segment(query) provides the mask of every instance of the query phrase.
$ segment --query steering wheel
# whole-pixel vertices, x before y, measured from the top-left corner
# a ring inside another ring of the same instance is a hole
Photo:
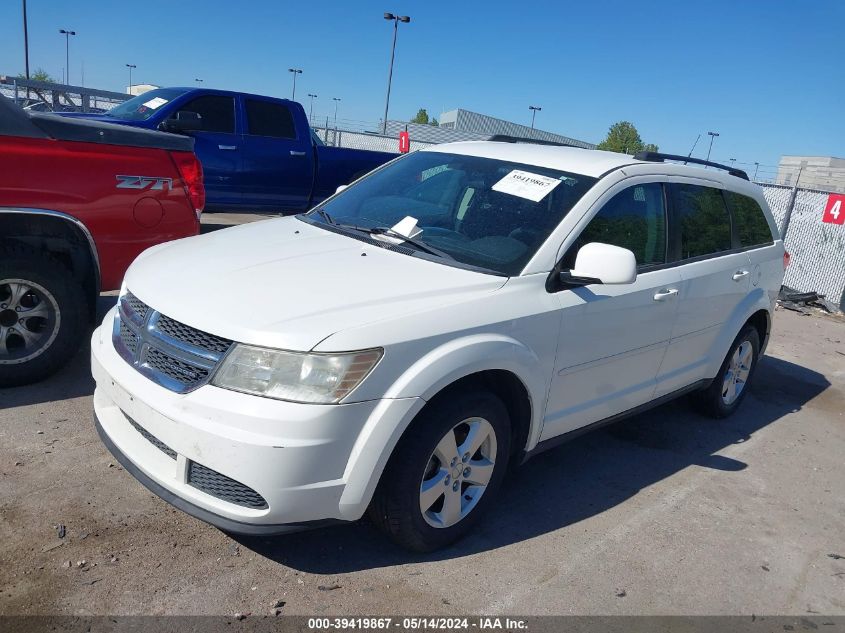
[[[533,229],[522,227],[518,227],[509,233],[508,237],[519,241],[526,245],[533,243],[539,235],[539,231]]]

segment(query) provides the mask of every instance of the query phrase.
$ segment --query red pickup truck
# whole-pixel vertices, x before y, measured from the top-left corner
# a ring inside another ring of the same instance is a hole
[[[205,197],[202,168],[193,152],[193,138],[82,119],[69,119],[50,114],[26,113],[7,98],[0,97],[0,388],[37,381],[56,371],[77,351],[96,315],[96,301],[100,291],[117,289],[129,264],[145,249],[159,243],[197,234]]]

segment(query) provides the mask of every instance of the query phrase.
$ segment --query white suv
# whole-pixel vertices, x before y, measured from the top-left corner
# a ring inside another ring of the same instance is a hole
[[[369,514],[398,543],[417,550],[440,548],[464,534],[494,501],[507,467],[584,430],[690,392],[706,413],[723,418],[739,406],[766,342],[787,256],[762,191],[736,170],[708,169],[664,162],[665,154],[629,155],[501,141],[445,144],[391,161],[304,215],[258,222],[158,246],[145,251],[129,269],[118,303],[92,337],[92,370],[97,383],[94,403],[98,432],[119,461],[148,488],[183,511],[232,533],[271,534]]]

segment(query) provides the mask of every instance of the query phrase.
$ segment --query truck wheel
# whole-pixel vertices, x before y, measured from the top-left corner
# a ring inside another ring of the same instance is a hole
[[[77,350],[82,340],[87,310],[81,286],[60,262],[49,256],[24,246],[2,246],[0,250],[0,387],[16,386],[40,380],[53,373],[65,364]]]
[[[692,395],[692,400],[697,409],[706,415],[718,419],[728,417],[738,408],[748,392],[748,386],[753,376],[758,360],[760,348],[760,339],[756,328],[749,325],[742,330],[733,343],[717,375],[709,387]]]
[[[431,551],[445,546],[464,536],[494,501],[506,470],[510,447],[510,422],[506,408],[499,398],[489,392],[470,392],[433,402],[420,413],[398,444],[384,471],[370,507],[371,519],[398,544],[414,551]]]

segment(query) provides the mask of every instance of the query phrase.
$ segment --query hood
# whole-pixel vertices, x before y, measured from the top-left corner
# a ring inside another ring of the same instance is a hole
[[[127,271],[126,288],[151,307],[183,323],[238,342],[298,351],[308,351],[328,336],[343,330],[469,299],[475,293],[490,293],[504,285],[506,278],[463,269],[387,250],[289,217],[251,223],[161,245],[144,252]]]

